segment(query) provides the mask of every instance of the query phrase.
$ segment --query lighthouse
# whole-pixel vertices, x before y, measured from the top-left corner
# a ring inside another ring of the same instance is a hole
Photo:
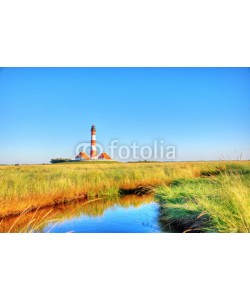
[[[96,160],[113,161],[111,157],[105,152],[100,153],[102,154],[97,154],[96,134],[96,129],[95,125],[92,125],[91,130],[91,143],[90,152],[90,156],[84,152],[83,151],[81,152],[75,157],[75,161],[83,161]]]
[[[93,160],[97,159],[97,155],[96,142],[96,129],[95,125],[92,125],[91,130],[91,146],[90,159]]]

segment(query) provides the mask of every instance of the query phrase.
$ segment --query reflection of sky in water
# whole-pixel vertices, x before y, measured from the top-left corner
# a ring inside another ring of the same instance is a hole
[[[114,207],[108,209],[104,212],[103,216],[95,217],[91,217],[84,215],[80,217],[54,224],[55,223],[50,223],[44,230],[44,232],[48,232],[61,233],[66,232],[89,233],[154,233],[161,232],[157,221],[159,208],[156,203],[152,202],[152,203],[145,204],[137,208],[132,206],[125,208],[118,205]]]

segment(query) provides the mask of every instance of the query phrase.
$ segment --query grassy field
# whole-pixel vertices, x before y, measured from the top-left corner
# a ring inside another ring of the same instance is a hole
[[[249,163],[242,165],[235,164],[216,176],[212,173],[200,178],[192,179],[183,179],[174,181],[170,186],[162,186],[157,189],[156,196],[160,203],[161,208],[160,217],[161,223],[165,226],[170,226],[180,232],[219,232],[223,233],[238,232],[245,233],[250,232],[250,168]]]
[[[158,197],[166,199],[165,194],[168,195],[169,191],[167,187],[172,183],[182,179],[190,180],[191,185],[192,179],[203,180],[200,176],[217,175],[223,172],[230,172],[234,170],[241,172],[250,168],[250,162],[204,162],[170,163],[116,163],[70,163],[50,165],[8,166],[0,166],[0,218],[32,209],[66,202],[76,198],[87,198],[119,195],[122,191],[132,193],[140,190],[140,187],[154,187],[164,186],[165,187],[158,191]],[[229,176],[234,183],[235,177]],[[193,187],[194,193],[197,189]],[[175,191],[171,187],[171,192]],[[217,189],[220,190],[219,184]]]

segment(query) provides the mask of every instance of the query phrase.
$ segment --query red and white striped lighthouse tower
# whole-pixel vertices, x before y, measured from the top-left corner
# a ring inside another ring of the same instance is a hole
[[[92,125],[91,130],[91,148],[90,159],[97,159],[97,155],[96,142],[96,129],[95,125]]]

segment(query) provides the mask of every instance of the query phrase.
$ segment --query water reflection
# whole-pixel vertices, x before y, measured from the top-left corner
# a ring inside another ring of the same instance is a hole
[[[121,197],[80,201],[73,204],[57,206],[51,209],[46,209],[38,210],[32,213],[25,213],[17,218],[11,218],[0,221],[0,232],[91,232],[108,232],[112,233],[119,232],[160,232],[162,231],[158,223],[159,206],[154,201],[152,195],[139,196],[133,195],[129,195]]]

